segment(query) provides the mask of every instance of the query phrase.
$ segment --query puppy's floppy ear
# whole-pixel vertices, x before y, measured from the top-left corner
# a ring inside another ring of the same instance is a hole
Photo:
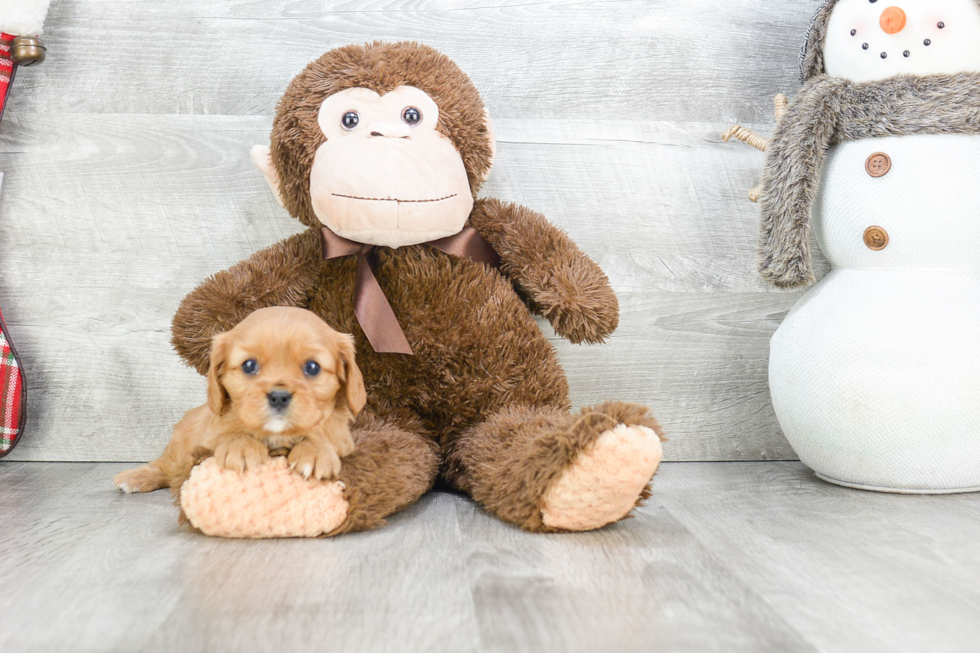
[[[227,333],[221,333],[212,339],[210,358],[210,365],[207,377],[208,381],[208,404],[214,415],[223,415],[230,402],[230,397],[221,382],[221,377],[224,372],[225,360],[227,353]]]
[[[340,358],[340,368],[338,372],[338,376],[344,385],[347,404],[353,416],[357,416],[366,404],[366,392],[362,375],[355,361],[355,344],[352,336],[343,334],[338,347]]]

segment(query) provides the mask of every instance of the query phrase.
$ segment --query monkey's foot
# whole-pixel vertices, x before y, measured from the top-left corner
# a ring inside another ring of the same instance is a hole
[[[194,468],[180,491],[180,503],[185,515],[192,525],[208,535],[233,538],[315,537],[330,533],[345,521],[349,508],[342,482],[306,479],[292,471],[285,457],[275,457],[255,469],[240,473],[222,468],[214,458],[208,458]]]
[[[618,520],[627,515],[639,501],[662,460],[662,447],[660,439],[653,429],[641,426],[621,424],[612,429],[603,432],[594,443],[580,453],[576,459],[545,492],[542,516],[544,524],[551,528],[573,531],[584,531],[596,529]]]

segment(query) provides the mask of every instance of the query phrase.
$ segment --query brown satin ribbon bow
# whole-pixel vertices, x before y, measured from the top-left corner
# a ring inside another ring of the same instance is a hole
[[[356,255],[357,261],[354,294],[354,312],[361,327],[375,351],[379,353],[397,353],[415,355],[379,283],[373,273],[368,257],[381,246],[354,242],[340,236],[324,226],[321,231],[323,259],[327,260]],[[468,258],[498,268],[501,259],[493,248],[473,227],[467,226],[455,235],[423,243],[452,256]]]

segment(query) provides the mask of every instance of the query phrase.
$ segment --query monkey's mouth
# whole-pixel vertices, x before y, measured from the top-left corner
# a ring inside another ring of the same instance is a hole
[[[337,197],[362,201],[396,202],[397,203],[431,203],[445,201],[457,197],[455,193],[444,197],[432,199],[401,199],[389,197],[385,198],[377,198],[353,196],[344,194],[332,193],[332,196]]]

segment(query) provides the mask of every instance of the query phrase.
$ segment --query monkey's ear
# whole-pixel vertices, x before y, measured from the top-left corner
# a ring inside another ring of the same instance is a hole
[[[261,145],[256,145],[251,148],[250,154],[253,161],[258,168],[262,173],[269,186],[272,190],[280,206],[285,206],[280,191],[280,185],[278,173],[272,160],[269,146]]]
[[[496,143],[494,129],[489,109],[485,108],[484,111],[484,121],[487,129],[491,153],[490,164],[487,168],[482,180],[485,181],[488,177],[494,161],[497,149],[497,145]]]

